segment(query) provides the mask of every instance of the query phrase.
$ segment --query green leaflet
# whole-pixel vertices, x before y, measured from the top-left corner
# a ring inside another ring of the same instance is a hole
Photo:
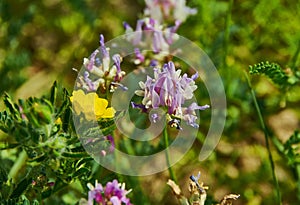
[[[290,84],[288,80],[289,80],[289,77],[287,75],[278,64],[274,63],[269,63],[267,60],[266,62],[262,62],[254,65],[255,66],[249,66],[249,73],[252,74],[263,74],[267,76],[276,84],[281,87],[285,87],[289,85]]]

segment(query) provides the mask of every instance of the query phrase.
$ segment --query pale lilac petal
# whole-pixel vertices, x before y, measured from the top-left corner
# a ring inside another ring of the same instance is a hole
[[[195,81],[199,76],[199,75],[197,71],[195,74],[191,76],[191,79]]]
[[[154,67],[158,65],[158,61],[154,59],[153,58],[150,62],[149,66],[150,66]]]
[[[161,49],[160,44],[159,34],[156,32],[154,32],[153,41],[153,51],[156,53],[158,53],[160,50]]]
[[[158,108],[160,104],[160,98],[158,94],[157,92],[156,94],[155,90],[153,93],[152,91],[152,107],[154,108]]]
[[[101,33],[100,38],[100,42],[99,40],[100,44],[101,50],[104,57],[105,58],[109,58],[109,54],[105,46],[104,41],[104,37]]]
[[[93,67],[95,63],[95,58],[99,51],[97,50],[95,50],[92,54],[87,67],[88,71],[92,71]]]
[[[142,38],[142,27],[144,23],[144,20],[138,20],[136,28],[135,36],[133,40],[133,45],[137,45],[141,42]]]
[[[136,49],[134,50],[136,58],[139,62],[140,63],[144,62],[145,60],[145,56],[143,55],[142,54],[138,48],[134,48]]]
[[[159,118],[158,114],[157,113],[153,113],[151,116],[152,121],[155,123],[156,123]]]
[[[114,196],[110,198],[110,203],[111,201],[113,205],[121,205],[121,200],[116,196]]]
[[[131,26],[126,22],[123,22],[123,25],[126,31],[128,32],[132,32],[133,30]]]
[[[115,66],[116,64],[117,69],[117,73],[120,73],[121,71],[121,66],[120,68],[121,60],[121,56],[118,54],[116,54],[112,56],[112,61],[113,59]]]

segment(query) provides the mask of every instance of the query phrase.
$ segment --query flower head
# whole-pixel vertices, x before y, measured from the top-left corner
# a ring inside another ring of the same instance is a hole
[[[90,121],[94,119],[105,118],[113,118],[115,113],[115,110],[111,107],[107,108],[108,104],[108,100],[101,98],[99,98],[97,94],[93,92],[85,94],[83,90],[79,90],[73,91],[72,95],[70,99],[73,105],[74,110],[77,115],[84,114],[85,118]]]
[[[120,85],[119,83],[122,79],[125,74],[125,72],[121,70],[121,66],[122,58],[119,54],[115,54],[110,57],[109,48],[106,47],[104,43],[104,36],[100,34],[100,48],[94,51],[90,57],[91,59],[85,58],[83,63],[85,70],[82,76],[79,76],[79,83],[77,86],[82,88],[88,91],[96,91],[100,86],[100,91],[105,92],[108,88],[112,93],[116,87]],[[112,61],[112,66],[111,64]]]
[[[162,51],[168,51],[170,46],[176,38],[177,37],[173,34],[176,32],[180,25],[180,21],[176,21],[174,25],[170,27],[166,27],[162,26],[156,19],[146,17],[137,21],[136,30],[134,31],[136,31],[133,35],[129,35],[128,40],[134,45],[141,45],[146,43],[150,38],[150,41],[152,48],[155,53],[158,53]],[[123,23],[127,34],[133,33],[133,29],[127,23]],[[147,32],[147,31],[151,31],[152,32]]]
[[[172,62],[168,62],[170,63],[165,64],[162,69],[156,68],[154,70],[154,78],[147,76],[146,82],[140,82],[141,90],[137,90],[135,93],[138,95],[143,97],[142,103],[141,105],[133,104],[134,109],[138,107],[146,110],[154,108],[164,108],[166,112],[170,117],[168,123],[172,126],[174,126],[180,129],[179,122],[177,118],[185,120],[188,124],[194,127],[198,127],[198,124],[196,122],[197,118],[195,110],[203,110],[210,107],[208,105],[202,106],[197,105],[195,102],[187,107],[184,106],[186,100],[192,99],[193,93],[197,88],[194,80],[198,77],[197,73],[190,78],[186,75],[188,74],[180,75],[182,70],[175,70],[175,66]]]
[[[186,0],[145,0],[147,6],[144,12],[146,16],[149,16],[154,19],[162,23],[166,21],[177,20],[181,21],[179,22],[184,22],[189,15],[195,15],[197,12],[197,10],[186,6]]]
[[[108,182],[104,188],[96,179],[95,186],[94,186],[90,183],[87,185],[90,190],[88,193],[88,200],[86,203],[82,202],[81,204],[92,205],[96,202],[96,204],[107,205],[122,205],[120,204],[129,205],[133,205],[130,203],[130,199],[125,196],[132,190],[127,191],[126,189],[125,191],[125,184],[120,184],[116,179],[111,182]]]

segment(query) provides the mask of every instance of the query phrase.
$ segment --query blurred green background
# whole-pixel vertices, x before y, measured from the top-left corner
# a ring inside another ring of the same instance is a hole
[[[187,5],[198,9],[198,14],[189,18],[178,30],[179,34],[197,43],[210,57],[219,71],[225,85],[228,107],[228,115],[224,132],[216,151],[206,161],[198,162],[198,156],[201,146],[201,136],[185,157],[174,168],[184,193],[188,195],[188,188],[189,175],[194,174],[201,170],[201,178],[210,188],[208,192],[209,196],[217,200],[229,193],[238,193],[242,196],[233,204],[275,204],[275,192],[264,139],[243,72],[248,70],[248,66],[263,61],[277,62],[285,69],[299,69],[298,53],[300,48],[300,3],[296,0],[253,0],[218,1],[212,0],[189,0]],[[39,96],[48,91],[55,79],[71,92],[77,74],[72,68],[80,69],[84,57],[88,57],[98,46],[99,34],[104,34],[105,42],[124,33],[122,24],[124,20],[134,27],[137,19],[141,16],[145,6],[143,0],[100,0],[64,0],[21,0],[17,1],[0,0],[0,96],[6,91],[16,99],[32,96]],[[254,76],[252,82],[263,110],[268,127],[280,141],[285,142],[299,126],[300,111],[299,106],[299,87],[295,86],[287,93],[283,93],[266,78]],[[286,159],[275,148],[271,146],[284,204],[299,204],[297,185],[297,177],[288,164]],[[150,204],[176,204],[176,200],[166,183],[168,178],[168,173],[164,172],[153,176],[141,177],[142,186]],[[201,121],[200,129],[204,135],[209,126],[209,118],[204,116]]]

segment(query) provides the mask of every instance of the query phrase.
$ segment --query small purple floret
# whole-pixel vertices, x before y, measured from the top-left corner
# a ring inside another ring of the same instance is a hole
[[[173,62],[169,62],[164,65],[162,69],[158,68],[154,68],[154,78],[147,76],[146,82],[140,83],[142,91],[137,91],[137,93],[141,93],[145,96],[143,96],[142,104],[131,103],[133,108],[139,108],[147,112],[151,109],[161,108],[165,109],[168,115],[174,118],[169,121],[169,125],[181,130],[179,118],[187,122],[187,124],[193,127],[198,128],[196,110],[204,110],[210,107],[208,105],[200,106],[194,102],[187,107],[185,105],[185,101],[193,98],[193,93],[197,88],[194,80],[198,77],[198,73],[194,74],[191,78],[187,76],[187,74],[180,75],[181,70],[176,70]],[[156,117],[151,116],[154,122]]]

